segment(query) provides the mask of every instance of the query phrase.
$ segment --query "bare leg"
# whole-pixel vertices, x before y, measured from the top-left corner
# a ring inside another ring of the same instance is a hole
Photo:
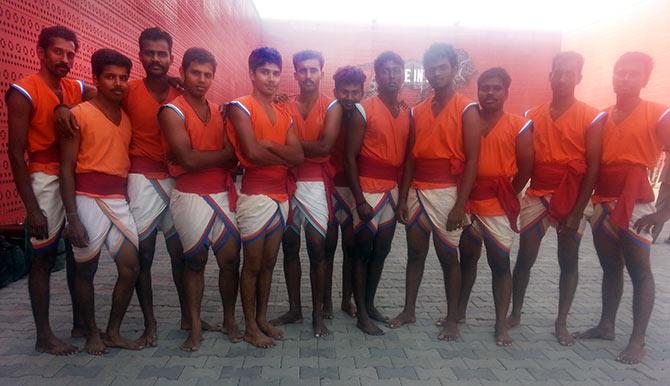
[[[202,339],[201,306],[204,289],[204,272],[208,257],[208,249],[202,249],[196,254],[185,261],[185,268],[183,280],[186,302],[191,327],[189,335],[186,340],[181,346],[182,350],[190,352],[199,350]]]
[[[382,335],[385,333],[375,325],[370,318],[368,313],[366,292],[368,276],[368,266],[372,256],[374,236],[364,225],[356,235],[356,240],[359,250],[354,266],[353,274],[354,282],[353,292],[357,310],[357,327],[365,333],[369,335]]]
[[[252,242],[244,243],[243,248],[244,258],[240,283],[242,303],[245,320],[245,334],[243,339],[251,345],[262,348],[270,348],[276,345],[275,341],[263,333],[260,329],[257,323],[256,313],[257,305],[257,289],[260,273],[262,268],[265,237],[262,236]]]
[[[358,252],[354,233],[352,223],[350,222],[342,225],[342,250],[343,254],[342,273],[342,296],[341,309],[346,313],[353,318],[357,316],[356,304],[352,303],[354,280],[353,271]]]
[[[76,271],[76,263],[74,260],[74,256],[71,243],[68,240],[64,240],[65,250],[65,256],[66,278],[72,304],[73,322],[73,326],[71,330],[71,338],[78,338],[85,337],[87,333],[85,326],[80,313],[80,309],[75,292],[75,285],[74,283]]]
[[[323,302],[324,319],[333,319],[334,315],[333,313],[332,294],[332,280],[334,265],[334,257],[337,246],[338,238],[338,224],[335,222],[329,222],[326,234],[325,243],[326,275],[326,279]]]
[[[492,289],[493,293],[496,317],[495,328],[495,337],[497,346],[512,346],[512,340],[508,332],[508,328],[506,320],[512,291],[512,279],[510,269],[510,262],[509,251],[501,249],[500,247],[487,240],[486,245],[488,263],[492,273]]]
[[[570,346],[575,343],[575,339],[572,334],[568,331],[567,324],[567,317],[574,297],[578,282],[578,255],[581,236],[575,233],[567,234],[559,233],[558,238],[558,257],[560,269],[558,317],[555,322],[555,334],[559,344],[566,346]]]
[[[385,260],[390,251],[396,225],[395,222],[390,226],[378,231],[374,239],[374,246],[372,254],[372,258],[368,265],[368,279],[366,283],[366,302],[369,317],[376,321],[385,323],[389,321],[388,317],[384,316],[375,306],[375,297],[382,274]]]
[[[481,255],[482,243],[482,238],[472,226],[468,226],[463,231],[461,236],[459,245],[460,259],[460,266],[462,278],[459,300],[458,322],[464,322],[466,317],[466,312],[471,292],[477,276],[477,265]]]
[[[324,322],[325,317],[323,300],[325,296],[325,289],[327,278],[328,270],[325,253],[325,239],[312,225],[308,224],[305,228],[305,232],[308,256],[310,260],[310,279],[312,294],[312,324],[315,337],[322,337],[331,334]]]
[[[283,339],[283,332],[268,322],[267,315],[267,310],[272,280],[272,275],[276,262],[279,249],[281,243],[283,230],[280,228],[271,233],[266,235],[264,242],[261,269],[257,284],[256,318],[256,322],[261,331],[266,335],[274,339],[279,340]]]
[[[83,263],[77,263],[77,267],[75,271],[75,292],[77,296],[81,314],[84,322],[87,333],[86,344],[85,348],[88,353],[94,355],[101,355],[108,352],[107,347],[101,337],[100,331],[97,326],[95,316],[94,295],[93,280],[97,269],[99,258],[99,254],[91,260]]]
[[[151,268],[155,251],[155,245],[157,233],[156,230],[140,242],[139,251],[139,265],[140,269],[138,278],[135,287],[144,318],[145,331],[137,342],[142,346],[147,347],[155,347],[157,344],[157,322],[154,314],[153,305],[153,296],[152,287]]]
[[[512,328],[520,324],[521,312],[526,291],[530,277],[530,271],[536,260],[539,252],[541,241],[544,236],[544,230],[541,224],[539,223],[521,233],[519,249],[513,275],[513,298],[512,311],[507,321],[508,327]]]
[[[300,244],[300,234],[289,227],[283,236],[282,245],[284,260],[284,273],[289,301],[289,310],[281,316],[270,321],[275,326],[302,322],[303,318],[301,307],[301,298],[300,294],[301,278],[301,265],[299,256]]]
[[[238,294],[239,282],[240,250],[240,243],[238,238],[229,235],[227,240],[215,253],[219,269],[219,289],[223,305],[223,315],[222,332],[228,335],[231,342],[236,343],[241,341],[244,335],[237,323],[235,315],[235,307]]]
[[[458,257],[458,249],[447,245],[438,238],[434,236],[434,245],[438,259],[442,268],[447,302],[447,316],[442,330],[438,336],[438,339],[448,341],[456,340],[459,336],[458,322],[459,318],[458,312],[459,308],[459,300],[461,288],[461,278],[460,265]]]

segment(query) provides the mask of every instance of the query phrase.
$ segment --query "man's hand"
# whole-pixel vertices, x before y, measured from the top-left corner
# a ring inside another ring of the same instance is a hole
[[[466,222],[466,217],[465,208],[460,205],[455,205],[449,213],[447,219],[446,230],[451,232],[463,227]]]
[[[561,222],[559,226],[558,233],[576,233],[579,229],[583,217],[583,213],[573,211]]]
[[[39,240],[44,240],[48,238],[48,220],[40,208],[28,212],[27,221],[29,228],[31,236]]]
[[[404,225],[407,225],[409,221],[409,212],[406,200],[400,200],[396,208],[395,216],[396,216],[397,221]]]
[[[668,219],[663,216],[658,212],[646,215],[636,221],[633,227],[636,231],[639,234],[644,232],[649,233],[661,226],[665,223]]]
[[[280,94],[276,94],[273,99],[273,102],[276,103],[288,103],[290,100],[288,94],[284,93]]]
[[[176,77],[170,76],[169,75],[168,80],[169,85],[173,87],[180,92],[184,92],[183,81],[180,77]]]
[[[88,246],[89,241],[87,233],[78,216],[75,214],[68,217],[68,223],[64,233],[64,236],[69,239],[73,246],[80,248],[84,248]]]
[[[374,209],[366,202],[362,202],[358,204],[357,203],[356,209],[360,219],[367,222],[368,221],[372,219],[374,213]]]
[[[74,115],[66,105],[60,105],[55,108],[54,113],[54,125],[59,135],[64,138],[69,138],[74,136],[78,133],[80,129],[77,121]]]

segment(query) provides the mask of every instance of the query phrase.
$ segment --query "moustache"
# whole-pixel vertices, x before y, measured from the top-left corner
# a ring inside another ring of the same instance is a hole
[[[156,66],[162,68],[160,69],[164,69],[163,65],[157,62],[152,62],[149,66],[150,68]]]
[[[57,63],[55,67],[60,69],[64,69],[68,71],[70,70],[70,66],[64,63]]]

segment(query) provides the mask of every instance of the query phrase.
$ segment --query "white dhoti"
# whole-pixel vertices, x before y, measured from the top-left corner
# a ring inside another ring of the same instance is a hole
[[[173,219],[169,207],[171,193],[175,185],[174,179],[170,178],[160,179],[148,179],[143,174],[135,173],[130,173],[128,177],[127,191],[129,200],[130,210],[137,226],[139,239],[142,240],[151,235],[155,230],[160,229],[163,233],[166,239],[170,238],[176,234]]]

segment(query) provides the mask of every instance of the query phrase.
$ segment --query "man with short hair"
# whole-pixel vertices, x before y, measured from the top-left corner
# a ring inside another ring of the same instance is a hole
[[[120,327],[132,296],[133,290],[139,271],[137,230],[126,197],[127,176],[130,166],[128,151],[132,129],[130,120],[122,108],[122,101],[127,91],[128,79],[132,65],[131,60],[113,49],[100,49],[91,56],[91,66],[98,93],[94,98],[72,108],[72,113],[78,122],[79,130],[75,136],[61,139],[60,162],[61,194],[67,217],[66,232],[72,243],[76,264],[75,287],[87,333],[86,350],[92,355],[102,355],[110,347],[138,350],[144,346],[120,335]],[[112,296],[112,305],[104,339],[96,325],[93,283],[103,243],[117,265],[118,275]]]
[[[616,357],[617,361],[627,364],[638,364],[645,355],[645,335],[653,307],[655,294],[655,285],[650,263],[651,230],[661,225],[670,218],[670,207],[654,209],[654,194],[648,178],[649,172],[656,164],[662,149],[670,149],[670,109],[663,105],[641,99],[640,92],[648,83],[653,67],[653,60],[649,55],[639,52],[627,52],[618,59],[614,66],[612,81],[617,103],[607,109],[607,116],[603,130],[603,149],[600,167],[593,197],[594,212],[590,219],[596,249],[603,272],[601,318],[597,326],[579,335],[580,338],[592,338],[614,340],[616,315],[623,291],[623,266],[627,267],[633,286],[633,329],[626,348]],[[667,181],[661,186],[667,190]]]
[[[228,105],[228,115],[231,124],[227,126],[229,137],[241,165],[244,169],[237,209],[237,218],[243,245],[244,260],[241,281],[241,291],[246,331],[243,339],[256,347],[268,348],[276,345],[275,339],[283,339],[283,333],[267,321],[267,309],[273,273],[288,211],[289,192],[287,170],[304,162],[303,148],[296,134],[290,113],[282,106],[273,102],[280,80],[282,68],[282,58],[277,50],[267,47],[254,49],[248,58],[249,73],[253,87],[252,94],[238,98]]]
[[[76,33],[61,25],[42,29],[39,35],[36,52],[40,63],[40,69],[37,73],[23,78],[11,85],[5,96],[7,105],[9,142],[8,147],[9,159],[15,184],[26,209],[33,253],[33,257],[28,283],[31,304],[37,332],[35,350],[56,355],[70,355],[78,350],[54,336],[49,323],[50,280],[65,219],[65,213],[60,195],[59,166],[59,139],[54,126],[54,109],[59,105],[73,106],[94,96],[96,88],[66,77],[72,67],[79,45]],[[85,333],[74,291],[74,265],[69,244],[66,256],[67,280],[73,306],[73,320],[72,337],[78,337]],[[28,162],[24,159],[27,151]]]
[[[325,292],[328,281],[328,268],[325,252],[325,242],[329,219],[332,211],[330,201],[333,191],[333,171],[329,161],[331,149],[338,136],[342,115],[342,108],[336,101],[320,93],[320,84],[323,74],[324,59],[321,53],[310,50],[304,50],[293,55],[294,77],[298,82],[301,94],[288,102],[288,107],[293,119],[296,134],[301,143],[305,156],[304,162],[289,170],[290,177],[296,181],[296,190],[290,200],[289,217],[287,222],[288,230],[284,235],[282,245],[284,256],[284,271],[289,300],[289,312],[270,322],[275,325],[280,325],[302,321],[300,294],[301,267],[299,258],[301,229],[305,228],[305,237],[310,264],[310,279],[312,291],[312,324],[315,337],[327,336],[330,332],[324,323],[324,318],[332,318],[332,302],[330,310],[324,309]]]

